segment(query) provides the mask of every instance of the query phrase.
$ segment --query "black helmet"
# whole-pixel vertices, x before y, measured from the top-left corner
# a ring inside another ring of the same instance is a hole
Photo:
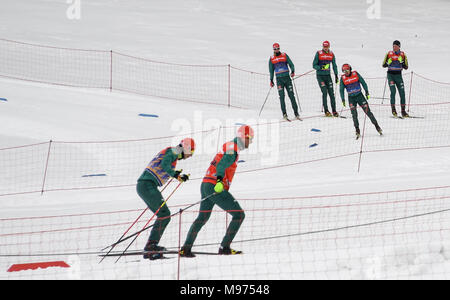
[[[393,42],[393,45],[396,45],[400,47],[401,45],[400,41],[396,40]]]

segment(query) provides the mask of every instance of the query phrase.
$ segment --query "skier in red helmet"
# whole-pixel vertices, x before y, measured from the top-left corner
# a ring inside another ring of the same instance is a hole
[[[274,85],[274,73],[276,77],[277,86],[283,118],[287,120],[288,118],[286,110],[285,101],[285,94],[284,90],[286,89],[291,102],[292,107],[294,112],[295,118],[300,120],[298,109],[293,89],[292,79],[295,75],[295,67],[289,56],[287,54],[280,51],[280,46],[278,43],[274,43],[273,46],[274,55],[270,57],[269,62],[270,84],[272,88]],[[289,75],[289,67],[291,72]]]
[[[347,90],[348,96],[348,100],[354,124],[356,131],[356,139],[359,139],[360,135],[360,131],[357,112],[357,104],[362,108],[373,124],[380,135],[382,135],[382,131],[376,119],[370,109],[367,101],[370,97],[367,84],[361,75],[357,72],[353,70],[349,64],[344,64],[342,67],[342,72],[345,73],[341,76],[340,87],[340,93],[342,101],[343,106],[345,107],[345,97],[344,90]],[[366,97],[363,96],[362,91],[361,84],[365,91]]]
[[[191,138],[184,138],[178,146],[165,148],[156,155],[150,162],[138,180],[136,189],[138,194],[144,201],[150,210],[154,213],[158,211],[157,217],[145,247],[143,251],[165,251],[165,248],[158,245],[166,227],[170,221],[170,211],[167,205],[163,205],[164,201],[162,194],[157,188],[162,186],[168,181],[171,176],[181,182],[185,182],[189,179],[189,175],[185,174],[181,174],[181,170],[175,170],[176,166],[178,160],[190,158],[193,154],[195,149],[195,141]],[[163,254],[159,253],[145,254],[143,258],[153,260],[163,258]]]
[[[203,200],[200,205],[199,214],[194,222],[191,226],[183,246],[179,254],[184,257],[194,257],[195,255],[191,250],[198,233],[208,220],[211,214],[212,209],[216,205],[231,214],[232,218],[221,243],[218,253],[222,255],[228,255],[239,254],[242,252],[231,249],[230,245],[238,231],[245,217],[244,212],[238,203],[229,191],[237,166],[240,151],[248,148],[252,142],[254,135],[253,129],[247,125],[243,125],[237,130],[237,135],[233,140],[226,143],[222,146],[222,151],[217,154],[211,163],[208,169],[201,185],[201,195]]]

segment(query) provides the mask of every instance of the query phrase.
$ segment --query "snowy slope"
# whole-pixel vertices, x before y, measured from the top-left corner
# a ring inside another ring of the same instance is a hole
[[[380,1],[380,19],[371,19],[367,17],[372,5],[360,0],[332,1],[300,1],[284,0],[275,2],[254,0],[244,1],[227,1],[173,0],[164,2],[140,0],[97,0],[81,1],[80,20],[67,19],[67,12],[70,5],[63,0],[30,1],[19,0],[3,3],[0,17],[0,36],[4,38],[64,47],[113,50],[151,59],[180,63],[211,64],[229,64],[259,72],[267,72],[267,61],[272,52],[271,46],[276,40],[293,59],[299,72],[310,70],[315,51],[319,49],[323,40],[329,40],[339,65],[347,61],[364,74],[375,76],[385,75],[381,65],[386,52],[391,49],[392,41],[396,39],[400,40],[409,58],[412,70],[442,81],[448,81],[444,70],[448,68],[449,54],[441,49],[449,49],[450,43],[446,31],[449,26],[448,13],[450,9],[450,3],[444,0],[422,1]],[[435,64],[424,57],[439,57],[439,63]]]
[[[410,151],[371,153],[364,154],[361,171],[357,173],[358,157],[353,156],[258,171],[237,174],[231,190],[248,214],[236,241],[277,235],[281,232],[295,233],[317,229],[332,228],[411,215],[444,208],[447,190],[426,192],[424,196],[441,196],[424,206],[400,204],[400,209],[383,210],[385,203],[423,198],[422,192],[390,193],[372,196],[327,197],[320,201],[316,196],[404,190],[448,185],[450,163],[448,148]],[[323,244],[321,235],[278,240],[265,255],[257,252],[265,243],[235,243],[235,247],[243,249],[247,253],[245,258],[228,258],[201,257],[193,261],[183,261],[180,270],[183,279],[232,278],[264,279],[285,278],[415,278],[442,278],[446,273],[435,272],[436,267],[447,261],[447,246],[441,236],[406,234],[406,246],[402,246],[404,239],[394,234],[388,243],[385,236],[392,224],[388,222],[385,226],[361,230],[343,231],[343,245],[332,243],[338,237],[334,232],[322,238],[330,241]],[[30,240],[26,234],[22,243],[33,245],[38,253],[68,253],[63,257],[71,264],[82,268],[77,272],[53,269],[12,273],[10,278],[76,278],[82,274],[83,278],[161,278],[176,279],[178,268],[175,260],[156,262],[149,271],[147,262],[137,263],[135,258],[124,258],[122,264],[114,264],[112,258],[99,265],[96,255],[68,255],[73,252],[95,252],[117,239],[144,207],[132,184],[128,187],[105,189],[59,191],[1,197],[1,219],[25,217],[27,221],[3,222],[3,234],[44,230],[49,232],[36,241]],[[8,146],[45,141],[49,139],[69,141],[96,141],[129,139],[149,136],[157,128],[159,136],[169,136],[178,133],[165,125],[175,116],[186,118],[195,125],[195,114],[201,111],[205,118],[218,118],[214,109],[175,102],[180,109],[175,112],[160,100],[106,92],[94,92],[2,81],[2,89],[15,96],[2,106],[2,120],[8,120],[2,142]],[[333,149],[334,145],[328,141],[332,132],[342,132],[347,143],[354,143],[350,119],[331,120],[319,117],[287,125],[297,131],[321,128],[331,132],[324,135],[316,149],[296,150],[306,155],[321,156],[326,149]],[[199,180],[193,180],[184,185],[174,196],[169,206],[173,211],[199,200]],[[224,225],[224,213],[217,210],[197,243],[217,243]],[[425,224],[446,228],[441,217],[433,215],[427,222],[422,219],[397,224],[399,232],[410,232],[410,226],[424,228]],[[161,243],[171,247],[178,245],[178,221],[173,220]],[[219,119],[223,121],[244,122],[252,116],[246,111],[224,111]],[[27,254],[34,249],[11,246],[14,236],[6,238],[3,250],[8,254]],[[117,222],[122,225],[112,228],[50,233],[61,229],[113,224]],[[133,183],[147,161],[154,153],[131,152],[143,157],[142,164],[136,167],[134,177],[128,174],[126,183]],[[40,261],[43,257],[33,258],[25,257],[2,259],[2,269],[6,269],[13,263]],[[210,156],[200,154],[192,159],[194,171],[203,172]],[[386,123],[384,139],[370,133],[365,139],[389,143],[396,135],[389,136],[390,127]],[[69,215],[103,213],[112,211],[131,211],[100,217],[63,217]],[[147,119],[137,116],[142,111],[149,112],[149,107],[161,117],[157,119]],[[185,214],[182,229],[183,237],[196,210]],[[358,231],[364,236],[372,237],[370,243],[350,238]],[[76,179],[77,175],[56,168],[58,176]],[[326,261],[318,260],[310,247],[325,252]],[[351,203],[374,202],[355,211],[351,207]],[[28,217],[58,216],[55,221],[28,219]],[[380,117],[395,129],[401,121]],[[300,210],[301,214],[297,215],[297,208],[322,207],[318,211]],[[145,241],[145,234],[131,249],[139,249]],[[250,154],[242,152],[241,159],[252,162]],[[76,186],[76,182],[55,180],[55,184],[60,183]],[[424,238],[432,243],[418,247],[417,243]],[[215,266],[220,266],[220,271],[216,276],[211,273]],[[250,200],[281,197],[286,200]],[[204,247],[199,250],[216,251],[214,246]],[[293,208],[289,214],[277,208]],[[92,178],[93,184],[102,185],[102,181]],[[233,270],[233,265],[245,266],[244,272],[241,268]],[[87,161],[95,161],[95,153],[91,154]],[[404,261],[399,265],[391,266],[393,261]],[[10,168],[5,174],[16,174]],[[294,140],[290,146],[299,147]],[[306,197],[296,200],[289,197]],[[246,162],[239,168],[246,169]],[[102,238],[93,238],[101,233]],[[337,205],[336,209],[325,209]],[[307,143],[319,140],[313,138]]]

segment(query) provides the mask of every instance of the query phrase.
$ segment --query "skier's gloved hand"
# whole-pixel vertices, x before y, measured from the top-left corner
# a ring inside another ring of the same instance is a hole
[[[345,100],[342,100],[342,104],[345,108],[346,106]]]
[[[368,101],[370,99],[370,95],[367,91],[366,93],[366,97]]]
[[[190,174],[181,174],[183,175],[179,175],[177,178],[178,181],[183,182],[187,182],[185,181],[189,180],[189,178]]]
[[[335,75],[335,83],[338,84],[339,83],[339,79],[337,75]]]
[[[270,86],[273,87],[274,85],[274,83],[272,79],[270,82]]]
[[[330,64],[325,64],[327,65],[323,65],[322,68],[324,70],[328,70],[330,66]]]
[[[388,66],[389,65],[392,63],[392,59],[390,57],[387,62]]]
[[[398,57],[398,61],[401,63],[403,63],[403,57],[401,55]]]
[[[216,184],[214,188],[214,190],[216,193],[220,193],[223,192],[224,188],[224,186],[222,182],[223,177],[219,176],[217,178]]]
[[[290,74],[291,78],[294,78],[295,74],[294,72],[291,72],[291,76]]]
[[[180,170],[176,170],[173,177],[177,179],[178,179],[178,178],[182,171],[182,169]]]

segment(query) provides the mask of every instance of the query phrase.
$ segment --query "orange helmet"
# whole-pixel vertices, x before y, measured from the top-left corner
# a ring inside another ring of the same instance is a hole
[[[237,137],[241,138],[242,139],[248,138],[253,139],[254,135],[254,131],[253,130],[249,125],[243,125],[238,129],[237,133]]]
[[[184,138],[180,143],[183,149],[183,152],[189,154],[193,154],[195,150],[195,141],[191,138]]]

